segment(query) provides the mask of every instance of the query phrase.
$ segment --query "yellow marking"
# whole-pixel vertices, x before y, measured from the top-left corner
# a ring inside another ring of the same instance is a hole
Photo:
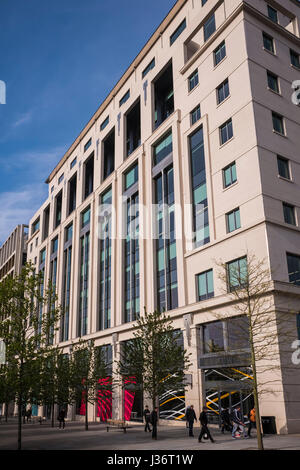
[[[234,370],[234,371],[239,373],[253,380],[253,376],[251,376],[237,369],[233,368],[231,369]]]
[[[183,414],[181,415],[180,416],[175,418],[175,420],[178,420],[184,417],[186,415]]]
[[[177,397],[173,397],[160,404],[160,406],[162,406],[166,403],[173,400],[181,398],[185,398],[185,396],[175,396]]]

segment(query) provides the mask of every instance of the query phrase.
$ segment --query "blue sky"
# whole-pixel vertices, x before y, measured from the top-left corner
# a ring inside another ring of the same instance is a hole
[[[0,79],[6,83],[6,105],[0,104],[0,244],[4,242],[12,229],[19,223],[26,223],[47,196],[47,185],[43,183],[52,169],[71,144],[168,12],[176,2],[175,0],[117,0],[111,1],[99,0],[0,0]]]

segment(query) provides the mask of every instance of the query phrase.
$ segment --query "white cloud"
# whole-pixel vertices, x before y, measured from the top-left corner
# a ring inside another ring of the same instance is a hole
[[[1,209],[0,214],[0,244],[2,244],[7,238],[13,229],[18,225],[23,223],[27,225],[34,213],[43,202],[47,196],[47,189],[46,185],[39,184],[29,188],[23,188],[18,191],[4,192],[0,194],[0,205]]]
[[[32,111],[28,111],[28,112],[24,114],[12,124],[13,129],[14,128],[19,127],[22,125],[27,123],[31,121],[32,117]]]

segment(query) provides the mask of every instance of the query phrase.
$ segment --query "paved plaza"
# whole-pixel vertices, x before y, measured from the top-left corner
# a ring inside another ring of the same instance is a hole
[[[137,423],[131,426],[125,435],[122,431],[112,429],[108,433],[104,424],[94,423],[89,425],[89,431],[84,431],[84,423],[78,422],[67,423],[65,429],[51,428],[50,423],[38,424],[24,424],[23,429],[23,442],[22,449],[27,450],[127,450],[131,451],[138,450],[174,450],[179,451],[190,450],[195,451],[200,449],[207,450],[256,450],[257,444],[255,433],[251,439],[239,439],[233,440],[230,433],[223,434],[216,428],[211,425],[211,430],[216,442],[212,443],[207,441],[198,444],[199,425],[195,427],[195,438],[188,437],[188,430],[183,426],[159,425],[158,430],[158,441],[153,441],[150,433],[145,433],[142,425]],[[276,450],[300,450],[300,434],[295,435],[266,435],[264,441],[265,449]],[[13,422],[7,424],[2,422],[0,426],[0,450],[15,450],[17,443],[17,424]]]

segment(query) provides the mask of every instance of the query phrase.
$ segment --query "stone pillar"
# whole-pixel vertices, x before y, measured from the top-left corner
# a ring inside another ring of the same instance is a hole
[[[112,397],[112,419],[124,419],[123,400],[123,391],[121,383],[116,383],[118,384],[113,384]],[[115,362],[120,360],[121,354],[121,344],[118,340],[118,334],[114,333],[112,338],[113,356],[113,376],[117,377],[117,366]]]

